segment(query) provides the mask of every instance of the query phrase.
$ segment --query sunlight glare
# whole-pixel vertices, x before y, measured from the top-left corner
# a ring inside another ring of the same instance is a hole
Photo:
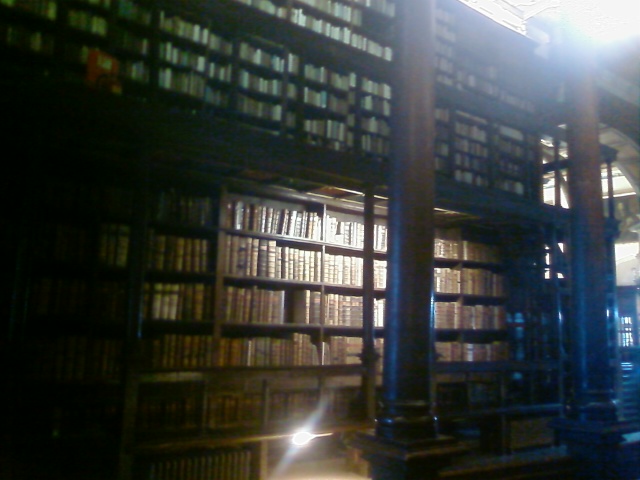
[[[613,41],[640,35],[640,0],[561,0],[560,7],[567,23],[589,37],[602,41]]]

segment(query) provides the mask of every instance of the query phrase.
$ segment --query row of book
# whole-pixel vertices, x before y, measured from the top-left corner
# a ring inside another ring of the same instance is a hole
[[[323,296],[320,291],[296,290],[289,292],[290,298],[291,311],[287,313],[285,309],[287,292],[280,290],[261,289],[255,286],[250,288],[225,286],[224,315],[225,323],[255,324],[259,323],[276,324],[282,324],[286,322],[309,324],[362,327],[363,323],[363,298],[359,296],[352,296],[336,294],[326,294],[325,301],[325,316],[323,321],[322,312],[322,300]],[[385,299],[374,299],[374,326],[383,327]]]
[[[461,242],[462,252],[462,259],[465,260],[496,264],[500,263],[500,254],[499,247],[495,245],[479,243],[464,240]]]
[[[206,415],[205,424],[212,429],[242,426],[259,426],[264,422],[307,420],[311,418],[337,420],[345,417],[349,411],[348,406],[358,394],[358,388],[332,388],[321,391],[317,389],[305,389],[286,391],[270,391],[265,402],[262,394],[249,392],[241,393],[214,394],[209,397],[206,407]]]
[[[455,175],[454,178],[458,181],[462,181],[466,183],[471,183],[480,186],[489,186],[489,176],[491,163],[489,161],[489,157],[484,155],[475,155],[455,150],[453,157],[453,165],[457,171],[462,172],[462,179]],[[468,181],[467,178],[474,178],[473,182]]]
[[[487,71],[491,73],[494,69],[487,67],[483,68],[476,65],[466,68],[458,65],[455,71],[455,79],[456,85],[464,89],[474,90],[490,97],[495,98],[499,96],[502,88],[497,82],[496,78],[487,78],[483,73]]]
[[[158,52],[158,60],[178,66],[187,67],[204,74],[207,69],[207,57],[201,53],[179,47],[173,44],[173,42],[168,41],[159,43]]]
[[[151,230],[147,243],[147,269],[158,271],[168,271],[194,273],[204,273],[209,271],[210,240],[202,238],[193,238],[174,235],[168,235],[160,234],[153,230]]]
[[[218,366],[220,357],[216,347],[216,342],[213,335],[186,335],[168,334],[144,340],[141,347],[141,357],[145,362],[144,368],[156,370],[171,369],[186,369],[209,368]]]
[[[226,237],[227,256],[225,260],[224,270],[225,274],[313,282],[320,282],[322,278],[322,252],[298,249],[293,247],[279,245],[273,240],[235,236],[230,235]]]
[[[259,100],[246,95],[238,94],[236,102],[236,108],[238,113],[265,120],[272,122],[280,122],[287,118],[282,104],[278,103],[276,104]],[[288,119],[286,124],[289,124]]]
[[[238,73],[237,83],[240,88],[250,91],[257,92],[264,95],[276,96],[278,101],[285,91],[285,86],[288,98],[296,99],[296,85],[292,83],[285,83],[282,79],[266,77],[259,75],[245,69],[240,69]],[[229,75],[231,74],[229,68]]]
[[[256,324],[260,323],[273,324],[285,324],[285,290],[277,290],[263,289],[255,286],[250,288],[245,288],[229,285],[225,287],[223,304],[224,318],[224,323],[235,324]],[[294,322],[310,323],[308,322],[303,322],[303,318],[298,319],[294,318]],[[307,316],[311,314],[311,305],[308,305]],[[300,314],[304,315],[305,311],[301,311]],[[307,291],[301,292],[320,293]]]
[[[435,148],[436,162],[436,171],[446,173],[449,171],[450,165],[450,149],[449,144],[441,139],[440,133],[437,133],[436,136]]]
[[[230,62],[224,64],[208,59],[205,51],[193,51],[173,45],[173,41],[164,41],[159,51],[159,57],[175,66],[191,68],[187,71],[165,66],[158,69],[158,84],[162,89],[198,98],[209,104],[227,108],[229,99],[223,91],[214,88],[207,83],[207,77],[229,83],[233,77]],[[168,16],[161,20],[161,31],[192,40],[196,44],[203,42],[205,37],[216,45],[209,47],[214,51],[219,47],[231,56],[234,49],[221,46],[231,43],[201,27],[175,16]],[[274,122],[284,121],[293,128],[295,122],[292,115],[280,103],[272,103],[240,94],[232,107],[242,114]],[[282,73],[289,70],[297,71],[299,62],[245,42],[240,42],[238,51],[241,60],[265,67],[276,73]],[[354,144],[354,138],[349,133],[346,123],[330,119],[322,121],[307,118],[303,129],[309,133],[329,140],[327,146],[341,150]],[[256,92],[276,94],[284,89],[283,80],[241,73],[238,77],[239,85]],[[114,36],[116,43],[145,57],[149,54],[149,38],[127,34],[123,34],[124,30],[119,29]],[[106,20],[79,9],[76,15],[79,19],[73,25],[98,35],[106,35],[105,31],[108,27]],[[348,33],[346,42],[371,54],[390,58],[390,50],[361,35]],[[122,64],[122,76],[137,81],[149,81],[151,71],[143,61],[133,61],[121,58]],[[388,126],[384,120],[375,118],[364,120],[361,128],[372,133],[387,135]],[[387,150],[387,144],[370,138],[362,138],[364,150],[375,151]],[[346,103],[337,98],[338,105],[331,106],[328,101],[327,108],[346,114]],[[333,30],[340,31],[339,38],[343,37],[342,29],[327,24],[332,30],[318,32],[332,36],[338,35]],[[81,53],[69,56],[70,61],[86,63],[86,56]],[[312,104],[324,107],[324,103],[307,98]],[[296,89],[289,83],[286,90],[291,94]],[[41,36],[33,37],[29,34],[29,43]],[[315,19],[314,23],[327,23],[320,19]],[[124,11],[134,11],[128,7]],[[241,82],[246,76],[248,81]],[[318,92],[322,96],[327,92]],[[218,38],[220,42],[212,42]]]
[[[498,137],[495,142],[497,150],[502,154],[512,157],[517,157],[515,158],[522,159],[525,155],[525,148],[523,144],[504,137]]]
[[[525,195],[528,190],[524,181],[519,180],[515,180],[507,178],[502,178],[494,181],[494,185],[497,189],[516,194],[520,196]]]
[[[329,69],[324,66],[320,66],[308,63],[305,63],[301,72],[305,79],[310,80],[317,83],[324,84],[340,91],[347,91],[351,88],[353,88],[352,81],[355,82],[355,74],[352,73],[348,75],[342,74]],[[298,71],[295,68],[293,72]]]
[[[112,33],[113,43],[115,47],[129,52],[141,57],[147,57],[150,53],[150,48],[151,44],[149,39],[126,30],[121,29],[117,29]],[[121,63],[119,72],[123,74],[123,63]]]
[[[388,119],[384,117],[372,116],[363,116],[362,114],[358,120],[356,115],[353,114],[348,117],[349,122],[348,124],[352,127],[357,126],[361,130],[370,134],[380,135],[385,138],[389,138],[391,134],[391,128]]]
[[[305,118],[303,122],[303,131],[314,136],[322,137],[324,139],[334,140],[340,142],[340,146],[334,149],[342,150],[342,144],[353,145],[353,135],[344,121],[330,118],[324,119],[319,119]]]
[[[434,267],[434,290],[438,293],[477,295],[493,297],[500,297],[505,295],[505,287],[504,276],[487,269],[479,268],[466,268],[458,269],[443,267]]]
[[[489,123],[484,119],[458,110],[451,137],[449,129],[451,114],[449,109],[437,108],[436,117],[442,127],[437,130],[436,146],[438,170],[448,174],[460,182],[483,187],[491,187],[520,195],[526,194],[526,178],[528,174],[526,166],[535,156],[533,144],[527,146],[524,142],[524,135],[521,131],[501,125],[495,125],[497,135],[489,135]],[[493,171],[490,177],[490,164]],[[450,148],[453,143],[455,149]]]
[[[253,478],[252,469],[253,457],[252,450],[245,448],[225,448],[172,457],[168,456],[160,457],[145,462],[137,467],[136,480],[173,480],[178,479],[201,480],[249,480]]]
[[[32,338],[25,348],[25,363],[29,376],[35,380],[62,382],[99,382],[120,380],[123,349],[123,341],[117,339],[99,338],[77,335],[44,339],[40,338]]]
[[[167,67],[159,69],[158,78],[158,85],[163,89],[179,93],[204,100],[207,85],[205,78],[196,72],[182,70]]]
[[[360,144],[362,151],[368,154],[372,154],[376,156],[388,157],[390,153],[390,143],[388,138],[382,137],[377,136],[369,134],[362,134]]]
[[[534,112],[533,102],[520,94],[514,92],[512,87],[508,85],[510,79],[504,78],[507,72],[500,72],[497,66],[497,62],[492,59],[481,61],[476,58],[470,59],[468,53],[457,47],[458,35],[458,28],[462,28],[462,24],[457,24],[455,15],[439,7],[436,11],[436,36],[438,44],[438,64],[443,74],[438,76],[439,81],[447,85],[460,89],[473,91],[530,113]]]
[[[362,339],[358,337],[331,337],[320,345],[313,343],[310,335],[294,333],[288,338],[263,337],[241,338],[223,338],[216,340],[210,335],[184,335],[168,334],[146,341],[143,348],[147,369],[190,369],[237,366],[252,367],[304,366],[325,364],[330,365],[343,365],[361,362],[359,356],[362,351]]]
[[[142,348],[146,362],[145,369],[191,369],[233,366],[262,367],[319,365],[321,360],[326,364],[347,364],[360,362],[358,356],[362,350],[362,339],[355,337],[331,337],[320,345],[313,343],[310,335],[294,333],[288,338],[259,337],[253,338],[223,338],[215,340],[212,335],[187,335],[167,334],[145,341]]]
[[[363,282],[363,258],[344,255],[339,255],[325,254],[324,261],[323,278],[325,282],[339,285],[362,286]]]
[[[45,316],[66,317],[88,323],[105,322],[125,322],[127,292],[125,283],[117,280],[102,280],[93,282],[87,279],[59,278],[44,276],[36,281],[33,289],[31,305],[33,305],[33,310],[28,313],[34,316]]]
[[[505,361],[509,359],[509,346],[507,342],[478,343],[456,342],[435,342],[436,357],[437,361],[444,362],[486,362]]]
[[[5,43],[9,47],[21,50],[35,52],[44,56],[52,56],[55,48],[55,37],[47,33],[18,25],[14,25],[0,24],[0,42]]]
[[[1,0],[0,5],[2,5],[28,11],[35,14],[46,18],[50,20],[54,20],[57,18],[58,10],[58,2],[55,0]]]
[[[120,64],[120,74],[126,79],[143,84],[147,84],[150,80],[151,76],[151,71],[148,64],[145,62],[140,60],[136,61],[126,60]]]
[[[491,184],[488,174],[486,173],[487,167],[482,168],[479,164],[469,157],[464,157],[456,155],[455,162],[455,168],[452,176],[456,181],[467,184],[486,188],[490,186]]]
[[[349,27],[336,25],[324,19],[315,17],[307,12],[303,9],[293,7],[291,11],[290,21],[294,24],[347,45],[387,61],[391,61],[393,54],[392,48],[384,45],[366,36],[361,34]]]
[[[318,325],[327,321],[323,320],[322,301],[323,297],[322,293],[318,291],[302,290],[296,290],[291,292],[292,298],[292,305],[291,320],[295,323],[314,324]],[[329,312],[325,313],[327,319],[331,318]]]
[[[485,119],[462,111],[456,111],[456,115],[453,124],[453,130],[456,135],[480,143],[487,143],[488,139],[487,122]]]
[[[214,296],[214,286],[202,283],[152,283],[148,282],[144,284],[143,309],[143,315],[146,320],[193,321],[213,321],[215,311]]]
[[[203,45],[209,45],[210,32],[208,28],[187,20],[164,10],[159,10],[159,28],[163,31],[187,40]]]
[[[358,27],[362,25],[362,10],[353,6],[348,2],[341,2],[330,0],[296,0],[299,2],[321,11]]]
[[[44,259],[68,263],[89,264],[91,260],[97,257],[97,261],[100,265],[115,267],[125,267],[128,262],[130,235],[130,226],[123,224],[101,224],[95,233],[85,226],[72,223],[46,223],[34,239],[37,245],[36,250],[38,256]],[[94,240],[96,234],[98,238],[96,247]]]
[[[361,356],[363,349],[363,339],[360,337],[354,337],[334,336],[329,338],[329,341],[324,344],[323,353],[323,364],[328,365],[336,365],[357,364],[361,364]]]
[[[85,10],[69,9],[67,16],[67,21],[69,26],[101,37],[106,37],[108,33],[108,22],[106,18],[101,16],[95,15]]]
[[[327,110],[338,115],[346,115],[349,113],[350,107],[348,100],[344,97],[338,96],[325,90],[318,90],[305,86],[302,90],[302,101],[308,105]]]
[[[101,264],[109,266],[122,268],[127,266],[128,262],[131,231],[129,225],[119,224],[104,224],[100,226],[100,232],[98,258]]]
[[[379,97],[371,95],[362,95],[360,102],[360,107],[364,110],[380,116],[389,117],[391,114],[391,104],[389,100]]]
[[[219,358],[220,366],[270,367],[285,366],[299,366],[320,365],[320,359],[317,346],[313,343],[310,335],[294,333],[290,338],[274,338],[268,337],[246,338],[220,338]]]
[[[249,63],[267,68],[276,72],[282,73],[287,72],[294,73],[299,61],[291,55],[284,55],[284,48],[277,53],[270,50],[243,41],[239,43],[238,50],[239,59]]]
[[[337,294],[327,294],[326,301],[326,319],[325,324],[330,325],[350,326],[361,327],[363,322],[363,297],[341,295]]]
[[[227,63],[216,61],[210,61],[208,65],[207,74],[208,78],[223,83],[228,84],[232,81],[233,75],[233,66]],[[207,98],[207,91],[213,91],[222,93],[218,90],[213,90],[209,84],[205,90],[205,102]]]
[[[326,318],[323,324],[327,325],[363,327],[363,297],[334,294],[326,294]],[[385,299],[374,299],[374,306],[373,321],[374,327],[384,327]]]
[[[459,302],[435,302],[434,319],[435,328],[448,329],[506,329],[506,308],[502,305],[463,305]]]
[[[204,100],[205,104],[209,104],[217,107],[226,109],[229,108],[231,102],[230,97],[228,92],[218,89],[213,88],[208,84],[205,89],[205,93]]]
[[[455,240],[451,240],[443,238],[436,237],[434,240],[434,257],[437,258],[454,259],[459,258],[460,254],[459,249],[459,242]]]
[[[223,226],[230,229],[250,231],[278,235],[283,235],[312,240],[320,240],[322,235],[322,228],[321,219],[318,213],[313,211],[266,205],[251,201],[247,199],[230,199],[226,204],[225,221]]]
[[[152,207],[152,217],[155,221],[159,222],[175,224],[184,224],[198,226],[213,226],[214,211],[215,205],[213,198],[209,196],[199,196],[191,194],[186,194],[175,189],[164,189],[156,194]]]
[[[168,396],[144,397],[139,399],[136,411],[136,430],[139,432],[145,432],[157,430],[173,431],[184,430],[195,430],[201,425],[203,412],[201,399],[194,395],[182,395],[178,396],[166,395]]]
[[[461,270],[443,267],[434,267],[433,271],[434,273],[434,291],[440,293],[461,294]]]
[[[510,157],[500,153],[500,155],[494,163],[496,171],[505,176],[515,177],[519,181],[526,180],[526,171],[533,165],[528,165],[520,159],[519,161],[514,161]],[[504,179],[498,177],[498,181]]]
[[[461,291],[463,294],[489,296],[494,297],[501,297],[505,295],[505,287],[504,276],[486,269],[477,268],[475,269],[462,269]]]
[[[489,150],[486,144],[471,140],[469,138],[457,136],[454,140],[454,149],[462,153],[468,154],[475,157],[488,158],[489,156]]]
[[[363,92],[371,94],[389,100],[392,98],[392,89],[390,85],[384,82],[377,81],[362,75],[361,80],[362,83],[361,86]],[[352,84],[354,83],[352,80]]]

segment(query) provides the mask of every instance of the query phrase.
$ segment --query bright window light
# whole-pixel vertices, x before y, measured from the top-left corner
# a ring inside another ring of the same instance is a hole
[[[560,0],[559,5],[563,15],[570,25],[589,37],[602,41],[613,41],[640,35],[640,2],[636,0]]]
[[[640,0],[464,0],[460,1],[497,22],[520,33],[525,34],[527,20],[537,16],[550,16],[555,19],[563,21],[566,25],[576,29],[592,39],[603,42],[618,40],[635,36],[640,36]]]

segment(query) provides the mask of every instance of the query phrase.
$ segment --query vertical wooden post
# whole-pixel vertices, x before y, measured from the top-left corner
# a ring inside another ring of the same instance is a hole
[[[376,413],[376,364],[379,359],[375,347],[374,305],[375,299],[374,284],[375,280],[374,269],[374,246],[375,224],[375,200],[372,186],[367,186],[365,193],[364,206],[364,242],[363,249],[364,253],[363,276],[363,348],[362,352],[363,374],[364,415],[367,420],[374,420]]]
[[[569,150],[569,191],[571,214],[571,240],[570,244],[572,299],[573,307],[570,332],[572,395],[568,417],[554,421],[554,425],[572,456],[576,459],[577,477],[587,479],[621,479],[637,478],[640,474],[639,448],[633,444],[627,452],[622,447],[625,434],[634,430],[634,426],[618,420],[615,385],[616,379],[615,346],[611,340],[609,312],[607,298],[609,270],[601,177],[601,151],[599,143],[598,96],[594,75],[596,66],[592,48],[574,33],[570,33],[564,46],[563,62],[565,70],[567,101],[567,138]]]
[[[609,342],[606,295],[607,287],[605,280],[608,272],[601,172],[602,163],[599,142],[598,99],[594,76],[595,62],[589,46],[575,40],[569,43],[565,56],[568,124],[567,129],[567,139],[569,151],[569,190],[571,214],[571,280],[573,287],[572,371],[574,382],[574,395],[573,416],[578,419],[616,421],[616,412],[614,401],[614,371],[611,364],[612,346]]]
[[[434,394],[432,386],[434,365],[433,290],[434,219],[435,189],[435,93],[436,71],[435,36],[435,0],[405,0],[397,3],[397,33],[395,49],[392,114],[392,151],[390,169],[390,188],[388,270],[386,306],[382,411],[378,416],[375,434],[357,436],[355,441],[370,462],[373,480],[427,479],[436,478],[438,470],[448,463],[452,455],[460,451],[454,439],[439,437],[434,407]]]
[[[396,47],[396,74],[393,90],[392,128],[393,126],[390,190],[388,270],[383,383],[383,412],[378,418],[377,434],[387,438],[434,438],[437,433],[436,418],[434,414],[431,381],[433,366],[433,330],[431,318],[433,294],[433,272],[435,176],[435,0],[406,0],[398,3],[398,41]]]

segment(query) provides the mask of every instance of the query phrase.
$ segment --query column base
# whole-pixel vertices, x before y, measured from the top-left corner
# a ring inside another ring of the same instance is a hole
[[[451,464],[452,457],[464,453],[467,449],[459,445],[454,437],[440,436],[424,439],[398,440],[382,437],[376,434],[374,430],[357,432],[351,443],[355,447],[362,450],[364,458],[370,463],[372,480],[428,480],[438,478],[439,470]]]
[[[567,446],[568,452],[575,462],[577,478],[588,480],[626,480],[640,478],[640,444],[633,444],[626,442],[625,434],[637,431],[638,425],[627,422],[610,422],[582,421],[573,419],[559,418],[551,421],[551,427],[555,429],[560,441]]]

